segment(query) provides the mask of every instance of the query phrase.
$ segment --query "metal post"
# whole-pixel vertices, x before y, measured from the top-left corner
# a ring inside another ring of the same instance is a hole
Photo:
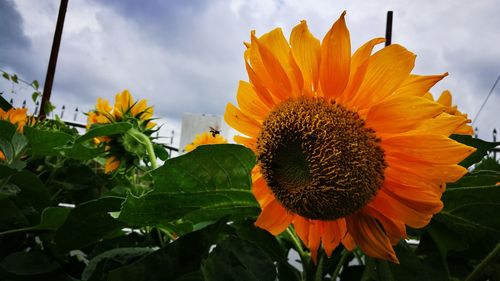
[[[393,11],[389,11],[387,12],[386,29],[386,33],[385,37],[386,41],[385,42],[385,46],[387,46],[391,45],[392,37],[392,31],[393,15]]]
[[[45,110],[50,101],[51,92],[56,68],[58,54],[61,40],[64,22],[66,12],[68,3],[68,0],[61,0],[61,2],[55,31],[48,67],[44,87],[39,114],[40,119],[46,119],[46,114]]]

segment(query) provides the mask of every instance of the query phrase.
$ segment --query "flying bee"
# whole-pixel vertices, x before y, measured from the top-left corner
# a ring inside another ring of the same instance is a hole
[[[210,127],[210,131],[208,131],[212,134],[212,138],[213,136],[215,139],[216,135],[220,134],[220,131],[219,130],[214,128],[210,126],[209,129]]]

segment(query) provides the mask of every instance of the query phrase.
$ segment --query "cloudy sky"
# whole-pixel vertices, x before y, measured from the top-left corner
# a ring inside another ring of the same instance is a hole
[[[78,106],[81,111],[91,109],[97,97],[106,97],[112,100],[118,91],[129,89],[135,97],[146,98],[154,105],[156,114],[165,120],[165,131],[173,129],[179,132],[182,112],[223,114],[227,101],[234,102],[238,81],[247,79],[243,61],[244,41],[249,41],[250,30],[254,29],[260,35],[278,26],[288,35],[292,28],[302,20],[306,19],[313,34],[321,39],[343,10],[347,10],[347,23],[350,30],[353,49],[372,38],[384,36],[387,10],[394,10],[393,42],[401,44],[418,55],[414,74],[434,74],[449,72],[448,76],[433,89],[435,96],[445,89],[451,90],[454,95],[454,103],[471,116],[475,115],[500,71],[500,4],[494,0],[469,1],[445,0],[420,1],[260,0],[191,0],[187,1],[161,0],[140,1],[136,0],[69,0],[68,7],[52,96],[53,103],[71,108]],[[38,79],[43,85],[59,6],[59,0],[0,0],[0,69],[15,73],[29,81]],[[500,85],[494,92],[476,122],[481,137],[490,140],[492,128],[500,128],[498,113],[500,102]],[[29,89],[17,86],[15,102],[30,98]],[[12,85],[2,81],[0,87],[8,97]]]

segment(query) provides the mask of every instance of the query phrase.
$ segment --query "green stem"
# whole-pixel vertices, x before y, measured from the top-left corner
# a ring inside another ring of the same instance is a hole
[[[350,252],[348,250],[344,249],[341,254],[341,257],[332,275],[330,280],[333,281],[335,281],[337,278],[339,274],[341,269],[349,256]]]
[[[307,260],[307,253],[303,250],[302,245],[299,239],[292,229],[291,230],[291,226],[289,226],[286,230],[286,232],[290,238],[291,238],[293,243],[295,246],[295,248],[299,254],[303,263]]]
[[[289,226],[285,231],[292,241],[292,242],[300,257],[302,264],[303,271],[302,274],[302,280],[308,280],[309,273],[309,266],[310,266],[308,257],[307,253],[303,250],[302,244],[299,238],[293,230],[291,226]]]
[[[318,260],[318,264],[316,268],[315,281],[322,281],[323,279],[323,264],[324,254],[323,254],[320,252],[322,251],[318,252],[319,259]]]
[[[151,165],[152,169],[154,169],[158,168],[156,157],[152,143],[150,139],[145,135],[137,130],[132,129],[128,131],[132,134],[132,136],[136,138],[145,146]]]
[[[486,257],[467,277],[464,281],[473,281],[478,279],[486,268],[497,259],[500,254],[500,244],[499,242],[496,246]]]

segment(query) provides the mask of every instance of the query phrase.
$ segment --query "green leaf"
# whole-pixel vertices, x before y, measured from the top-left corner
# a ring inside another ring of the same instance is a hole
[[[110,250],[100,254],[90,260],[89,264],[88,264],[83,272],[81,277],[83,281],[100,280],[107,280],[107,272],[114,269],[131,263],[143,256],[152,252],[153,252],[153,249],[146,247],[127,247],[125,248],[119,248]]]
[[[228,227],[224,222],[220,222],[197,231],[192,232],[181,237],[173,242],[129,265],[110,271],[108,277],[108,281],[121,281],[123,280],[136,281],[144,280],[145,275],[148,281],[179,280],[204,280],[200,270],[200,266],[202,261],[208,254],[211,247],[218,242],[220,235]]]
[[[12,275],[22,276],[25,278],[23,280],[32,280],[33,276],[48,274],[60,269],[60,265],[53,261],[51,261],[44,253],[37,251],[32,252],[15,252],[9,255],[3,259],[0,263],[0,270],[8,273]]]
[[[12,106],[8,101],[4,99],[2,95],[0,95],[0,108],[5,111],[11,110]]]
[[[35,80],[30,84],[34,87],[33,88],[37,90],[39,87],[39,82],[36,80]]]
[[[210,281],[237,280],[260,281],[274,281],[276,278],[276,270],[272,259],[261,249],[254,244],[234,237],[229,238],[219,243],[202,264],[202,270],[205,280]]]
[[[14,83],[18,84],[18,78],[17,74],[14,74],[10,76],[11,81],[15,82]]]
[[[148,226],[160,226],[175,220],[182,219],[196,223],[207,221],[215,221],[223,217],[233,220],[255,217],[259,213],[260,209],[251,192],[251,182],[250,173],[255,163],[255,157],[252,152],[243,146],[226,144],[202,146],[188,154],[166,161],[164,165],[152,172],[155,190],[141,197],[136,197],[130,194],[124,204],[119,218],[133,225]]]
[[[106,124],[92,127],[87,133],[76,139],[75,143],[79,143],[88,140],[95,138],[93,137],[105,136],[109,136],[118,134],[122,134],[128,131],[132,126],[131,124],[123,122],[119,123]]]
[[[483,159],[482,160],[479,164],[475,166],[474,171],[488,170],[493,171],[500,172],[500,162],[495,159],[496,158],[491,157],[487,157]]]
[[[12,137],[16,131],[16,126],[7,121],[3,120],[0,120],[0,138],[11,141]]]
[[[160,160],[165,161],[169,158],[169,154],[166,148],[163,146],[159,144],[154,143],[153,145],[154,151],[156,155]]]
[[[48,207],[42,211],[41,222],[37,225],[30,227],[9,230],[0,233],[2,235],[13,233],[23,232],[44,231],[55,231],[63,224],[71,210],[70,208],[54,207]]]
[[[83,161],[94,159],[104,153],[104,147],[90,147],[84,143],[80,143],[82,142],[74,144],[70,147],[61,148],[61,151],[66,157]]]
[[[73,209],[69,214],[63,225],[59,227],[55,234],[55,240],[57,245],[63,249],[68,250],[78,249],[103,239],[106,235],[110,235],[124,227],[124,224],[112,218],[108,213],[119,211],[123,199],[116,197],[105,197],[86,202]]]
[[[497,146],[500,145],[500,142],[489,142],[467,135],[453,135],[449,137],[459,142],[476,148],[477,150],[468,157],[461,162],[460,165],[467,168],[474,164],[479,162],[485,156],[486,156],[488,151]]]
[[[278,270],[278,279],[290,281],[295,280],[301,280],[300,273],[293,266],[288,263],[288,253],[289,249],[281,246],[280,244],[274,236],[268,232],[255,226],[253,221],[247,220],[249,221],[236,222],[231,225],[236,228],[236,234],[241,238],[254,244],[267,253],[271,259],[277,262]]]
[[[8,73],[4,72],[3,71],[2,75],[5,79],[10,81],[10,77]]]
[[[11,176],[9,182],[19,187],[21,191],[18,195],[18,197],[28,204],[22,207],[28,208],[32,206],[40,213],[44,208],[50,204],[50,196],[45,186],[41,180],[33,173],[27,170],[23,170]]]
[[[119,219],[136,226],[160,226],[179,219],[183,219],[195,223],[207,221],[214,221],[225,216],[229,220],[234,220],[243,219],[257,216],[260,210],[253,196],[250,191],[230,190],[225,191],[207,191],[173,194],[152,192],[141,197],[136,197],[131,194],[127,197],[120,215]]]
[[[71,135],[58,131],[51,131],[30,127],[26,127],[24,133],[28,140],[30,145],[32,154],[35,156],[53,156],[59,154],[58,147],[62,147],[68,143],[72,139]]]
[[[453,183],[447,184],[447,186],[452,188],[457,187],[468,187],[483,186],[494,185],[500,181],[500,172],[496,171],[485,170],[481,170],[477,171],[475,170],[467,174],[458,181]]]
[[[32,101],[35,102],[36,102],[36,101],[40,95],[40,93],[35,91],[34,93],[33,91],[31,98],[32,96]]]

